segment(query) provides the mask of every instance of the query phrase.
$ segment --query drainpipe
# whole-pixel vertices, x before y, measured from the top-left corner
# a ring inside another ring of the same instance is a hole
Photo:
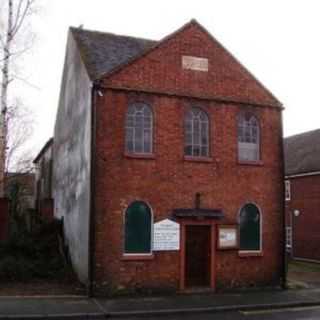
[[[283,134],[283,124],[282,109],[280,112],[280,119],[281,123],[280,125],[281,129],[280,136],[281,141],[280,145],[281,147],[280,154],[281,164],[282,162],[281,169],[282,193],[281,202],[282,200],[282,227],[283,231],[282,238],[283,241],[282,246],[282,281],[281,285],[282,289],[287,289],[287,260],[286,243],[285,239],[286,231],[286,224],[285,203],[285,198],[284,200],[285,192],[285,162],[284,155]]]
[[[96,160],[96,99],[96,95],[99,88],[97,83],[93,82],[91,90],[91,143],[90,166],[90,205],[89,220],[88,251],[88,273],[87,296],[92,297],[94,293],[93,282],[94,284],[95,246],[95,182]]]

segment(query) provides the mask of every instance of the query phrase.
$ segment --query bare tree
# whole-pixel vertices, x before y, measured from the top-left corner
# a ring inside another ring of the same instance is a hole
[[[27,146],[27,143],[30,139],[32,135],[33,131],[33,115],[28,108],[25,107],[20,99],[16,98],[14,102],[9,104],[6,114],[6,124],[8,132],[7,139],[7,146],[5,164],[5,171],[7,172],[11,171],[22,172],[26,173],[32,171],[32,162],[34,154]]]
[[[10,105],[10,103],[13,99],[9,96],[9,87],[14,80],[19,78],[14,69],[14,63],[16,59],[21,57],[30,47],[30,35],[26,38],[26,31],[29,25],[30,17],[35,11],[35,0],[2,0],[0,6],[0,52],[2,59],[0,56],[1,78],[0,105],[0,198],[3,194],[3,188],[4,174],[5,167],[8,166],[8,160],[12,158],[12,154],[22,142],[26,138],[19,135],[16,138],[10,137],[10,127],[19,117],[13,113],[21,114],[18,111],[18,104]],[[28,42],[24,40],[28,37]]]

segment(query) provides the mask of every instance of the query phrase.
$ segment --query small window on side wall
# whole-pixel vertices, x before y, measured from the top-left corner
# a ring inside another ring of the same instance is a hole
[[[288,250],[292,248],[292,227],[286,227],[286,246],[287,250]]]
[[[153,115],[151,109],[147,104],[143,103],[135,103],[130,105],[127,112],[126,121],[126,152],[130,153],[145,154],[149,154],[153,152]]]
[[[256,205],[250,203],[243,206],[240,212],[240,251],[261,251],[261,217],[260,212]]]
[[[259,123],[256,117],[249,113],[240,113],[238,119],[238,159],[241,161],[260,161],[260,130]]]
[[[151,254],[151,234],[152,216],[151,211],[148,205],[141,201],[134,201],[127,209],[125,215],[125,241],[124,250],[125,254]]]
[[[285,199],[286,201],[290,201],[291,199],[291,187],[290,180],[285,180]]]
[[[193,107],[186,113],[184,123],[184,138],[185,142],[184,153],[186,156],[197,157],[209,157],[209,119],[207,114],[199,108]]]

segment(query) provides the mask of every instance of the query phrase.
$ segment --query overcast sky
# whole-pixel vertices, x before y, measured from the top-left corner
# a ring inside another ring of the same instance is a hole
[[[37,42],[32,52],[25,59],[25,74],[28,81],[37,87],[23,86],[24,103],[29,105],[34,112],[36,119],[34,144],[36,153],[45,141],[52,136],[58,101],[68,27],[83,24],[84,28],[153,39],[158,40],[171,33],[193,18],[197,20],[251,71],[285,106],[284,119],[285,136],[314,129],[319,127],[319,112],[320,36],[320,0],[212,0],[208,1],[198,0],[163,0],[159,1],[143,0],[118,0],[114,1],[102,0],[39,0],[43,11],[33,19],[33,29],[37,36]]]

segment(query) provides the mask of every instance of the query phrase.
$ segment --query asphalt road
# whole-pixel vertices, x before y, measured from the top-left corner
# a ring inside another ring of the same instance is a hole
[[[140,318],[146,320],[187,320],[281,320],[289,319],[292,320],[300,320],[304,319],[313,320],[320,320],[320,306],[316,307],[298,308],[284,309],[268,310],[241,312],[229,312],[217,313],[203,314],[205,313],[196,314],[172,316],[146,317]],[[121,318],[124,320],[136,320],[139,318]]]

